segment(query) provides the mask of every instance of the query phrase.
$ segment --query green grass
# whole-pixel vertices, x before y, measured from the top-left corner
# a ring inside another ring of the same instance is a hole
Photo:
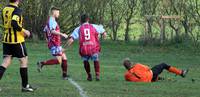
[[[200,53],[197,51],[193,51],[192,49],[171,47],[150,47],[152,46],[144,47],[138,46],[137,43],[126,43],[121,42],[104,41],[102,44],[102,52],[100,56],[101,66],[101,81],[99,82],[94,81],[90,82],[86,81],[86,74],[83,67],[81,60],[78,54],[78,47],[77,43],[76,43],[66,51],[68,57],[69,63],[69,73],[74,80],[80,85],[89,97],[199,97],[200,93],[200,81],[199,77],[200,71]],[[10,66],[7,70],[4,77],[0,82],[0,86],[4,89],[0,93],[0,97],[80,97],[79,93],[76,88],[67,81],[61,80],[61,71],[60,66],[53,66],[45,67],[41,73],[38,73],[36,69],[36,62],[40,60],[45,60],[51,57],[45,43],[36,43],[28,42],[27,45],[29,56],[29,73],[30,83],[39,88],[33,93],[21,93],[20,89],[21,89],[20,83],[21,83],[19,72],[19,62],[15,58]],[[168,80],[152,83],[133,83],[124,81],[123,75],[125,71],[124,67],[121,66],[122,58],[129,57],[132,61],[137,62],[143,63],[152,67],[153,66],[162,62],[165,62],[174,66],[181,68],[190,68],[190,72],[186,78],[182,78],[169,73],[165,71],[163,73],[161,76],[173,79],[173,81],[166,81]],[[192,77],[196,79],[195,83],[191,82]],[[94,76],[93,64],[91,64],[91,68]],[[0,51],[2,52],[2,48]]]

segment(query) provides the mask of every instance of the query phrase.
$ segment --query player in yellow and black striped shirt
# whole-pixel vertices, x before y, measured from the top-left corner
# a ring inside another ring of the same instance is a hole
[[[24,32],[29,32],[27,31],[26,30],[22,28],[23,19],[22,14],[22,10],[17,7],[14,3],[11,3],[3,9],[2,12],[3,16],[2,14],[4,29],[5,29],[4,32],[3,43],[14,44],[20,43],[24,42]],[[28,34],[29,36],[29,33],[25,33]]]
[[[30,32],[29,31],[24,29],[22,26],[23,23],[22,10],[18,8],[18,6],[21,1],[22,0],[9,0],[10,2],[11,3],[4,8],[3,7],[2,13],[3,25],[4,29],[3,36],[3,61],[0,67],[0,79],[1,79],[6,69],[10,64],[13,56],[19,58],[20,64],[21,62],[20,69],[20,73],[22,80],[22,91],[25,92],[31,92],[35,90],[28,84],[28,65],[28,60],[25,43],[25,37],[29,37],[30,36]]]

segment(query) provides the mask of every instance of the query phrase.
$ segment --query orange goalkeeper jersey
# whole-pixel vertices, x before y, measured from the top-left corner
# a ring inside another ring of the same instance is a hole
[[[126,80],[126,81],[137,82],[151,82],[153,75],[152,71],[149,67],[139,63],[138,63],[134,65],[131,69],[126,72],[124,76]]]

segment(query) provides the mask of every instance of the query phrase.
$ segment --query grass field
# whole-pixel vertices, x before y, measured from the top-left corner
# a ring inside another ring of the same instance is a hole
[[[71,47],[67,50],[67,54],[69,62],[69,73],[72,79],[78,83],[83,89],[86,93],[88,97],[199,97],[200,93],[200,81],[199,77],[200,71],[200,53],[191,49],[183,48],[177,48],[173,46],[169,47],[150,47],[152,46],[145,47],[139,46],[135,43],[130,43],[126,44],[121,42],[116,42],[106,41],[102,43],[102,51],[100,59],[101,61],[101,81],[99,82],[94,81],[90,82],[86,81],[86,74],[83,67],[82,63],[78,54],[78,47],[77,42]],[[61,70],[59,65],[53,66],[45,67],[41,73],[38,73],[36,69],[36,62],[39,60],[44,60],[50,58],[48,50],[45,43],[34,43],[28,42],[27,45],[29,56],[29,73],[30,83],[34,86],[38,87],[38,90],[33,93],[21,93],[21,82],[19,72],[19,63],[15,58],[12,64],[7,70],[4,77],[0,82],[0,87],[3,89],[0,93],[0,97],[80,97],[79,92],[72,84],[65,80],[61,80]],[[125,71],[124,67],[120,66],[124,57],[130,57],[131,60],[142,63],[147,64],[151,67],[162,62],[165,62],[184,69],[186,68],[190,68],[190,72],[186,78],[182,78],[169,73],[165,71],[161,76],[172,79],[171,81],[167,80],[162,81],[153,83],[132,83],[124,81],[123,75]],[[94,75],[93,63],[91,66],[93,74]],[[194,82],[190,81],[193,77],[196,81]],[[2,48],[0,51],[2,52]]]

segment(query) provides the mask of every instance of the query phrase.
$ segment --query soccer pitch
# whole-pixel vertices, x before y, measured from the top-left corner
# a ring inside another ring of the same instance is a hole
[[[69,49],[68,47],[66,52],[68,57],[69,70],[69,74],[73,80],[75,82],[81,87],[87,97],[199,97],[200,93],[200,80],[199,76],[200,72],[200,55],[199,50],[195,52],[184,48],[178,49],[174,47],[163,48],[157,47],[143,47],[139,46],[134,43],[129,43],[127,44],[120,42],[105,41],[101,43],[102,45],[102,52],[100,56],[101,76],[101,81],[98,82],[94,80],[91,82],[86,81],[86,75],[81,59],[78,54],[78,44],[74,43]],[[36,69],[36,62],[38,61],[47,59],[51,57],[47,48],[45,42],[37,43],[30,42],[26,43],[28,51],[29,59],[29,80],[30,84],[39,88],[33,93],[21,93],[21,82],[19,72],[19,62],[15,58],[10,66],[7,70],[4,77],[0,82],[0,87],[3,89],[0,93],[0,97],[83,97],[79,94],[79,90],[69,81],[61,79],[61,69],[59,65],[51,66],[44,67],[41,73],[38,73]],[[182,69],[189,68],[189,72],[186,78],[182,78],[173,74],[164,71],[161,76],[166,78],[167,80],[157,82],[153,83],[136,83],[126,82],[123,76],[126,69],[121,65],[122,61],[125,57],[129,57],[133,61],[142,63],[151,66],[151,67],[160,63],[165,62],[172,65]],[[94,69],[93,62],[90,62],[92,72],[94,77]],[[2,54],[2,46],[0,49]],[[196,81],[192,81],[193,78]]]

